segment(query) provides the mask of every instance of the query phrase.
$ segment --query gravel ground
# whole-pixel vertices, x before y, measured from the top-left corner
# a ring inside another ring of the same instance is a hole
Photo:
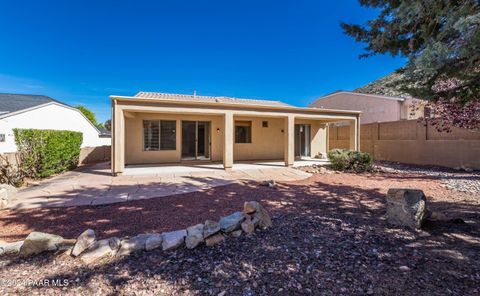
[[[402,174],[407,173],[413,173],[435,177],[440,179],[446,188],[462,192],[476,194],[480,193],[480,172],[468,172],[461,170],[455,170],[441,167],[425,166],[415,166],[397,163],[382,161],[377,161],[375,165],[383,171],[393,173],[398,173]]]
[[[0,294],[85,295],[339,295],[479,295],[480,269],[480,199],[478,195],[463,193],[446,189],[438,178],[422,174],[404,173],[373,173],[360,175],[350,174],[317,174],[306,180],[294,183],[281,183],[272,188],[252,183],[215,188],[207,191],[176,196],[171,207],[166,207],[163,198],[129,203],[120,206],[90,207],[42,211],[37,209],[14,213],[6,211],[0,213],[0,239],[7,239],[16,235],[11,232],[38,230],[42,231],[62,229],[64,235],[76,235],[85,228],[84,220],[77,222],[68,216],[81,213],[99,221],[100,234],[126,235],[141,229],[175,229],[186,226],[181,220],[187,220],[188,225],[203,221],[206,217],[223,215],[240,209],[244,200],[258,200],[269,210],[273,218],[274,227],[248,236],[227,239],[224,243],[210,248],[202,247],[192,250],[181,249],[170,253],[159,251],[145,252],[96,267],[87,267],[63,254],[46,254],[27,261],[17,258],[0,258]],[[428,223],[423,231],[415,231],[387,226],[384,220],[385,208],[384,194],[389,187],[413,187],[423,189],[427,194],[430,208],[443,213],[451,218],[462,218],[463,223],[442,222]],[[68,280],[68,287],[32,287],[23,285],[20,280],[45,279]],[[136,216],[137,212],[144,212],[143,219]],[[54,226],[57,220],[63,227]],[[171,211],[178,208],[182,211]]]

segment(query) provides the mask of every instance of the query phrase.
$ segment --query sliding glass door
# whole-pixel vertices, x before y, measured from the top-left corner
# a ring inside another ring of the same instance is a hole
[[[310,157],[311,151],[310,153],[311,135],[311,129],[310,125],[304,124],[295,124],[295,157]]]
[[[187,160],[192,159],[210,159],[210,122],[204,121],[182,121],[182,159]]]

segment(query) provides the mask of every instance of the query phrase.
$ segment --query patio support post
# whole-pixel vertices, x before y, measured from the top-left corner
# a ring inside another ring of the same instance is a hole
[[[349,149],[351,150],[360,151],[360,118],[358,117],[355,119],[350,121],[349,130]]]
[[[294,141],[295,119],[294,115],[289,115],[285,118],[284,123],[285,121],[284,128],[284,156],[285,166],[289,167],[294,165],[294,148],[295,150]]]
[[[223,159],[223,165],[225,170],[229,170],[232,169],[233,165],[233,148],[234,132],[234,128],[233,113],[231,112],[227,112],[224,116],[224,136]]]
[[[122,174],[124,169],[125,163],[125,121],[123,111],[118,105],[114,99],[112,102],[112,118],[113,116],[112,125],[112,137],[113,135],[112,144],[112,159],[111,163],[112,167],[112,173],[114,176]]]

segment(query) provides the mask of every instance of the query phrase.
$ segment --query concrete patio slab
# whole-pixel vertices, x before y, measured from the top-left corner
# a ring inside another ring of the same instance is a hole
[[[294,168],[285,167],[281,161],[269,161],[265,162],[245,163],[236,163],[231,171],[225,171],[220,163],[207,163],[187,165],[127,166],[124,175],[113,177],[110,173],[110,167],[108,163],[101,163],[80,168],[40,182],[38,185],[20,190],[10,203],[9,208],[14,209],[48,207],[60,207],[94,205],[102,205],[167,196],[178,194],[194,192],[238,182],[271,180],[280,181],[294,181],[308,178],[310,174]],[[318,164],[323,165],[326,161],[316,160],[295,162],[295,166]]]

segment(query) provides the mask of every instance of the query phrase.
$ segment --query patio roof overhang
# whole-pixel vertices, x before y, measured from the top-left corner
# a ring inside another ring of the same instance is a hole
[[[175,101],[152,98],[145,98],[122,96],[109,96],[114,104],[121,105],[124,111],[139,112],[152,112],[175,113],[191,113],[189,114],[199,113],[211,115],[222,114],[228,111],[232,111],[237,115],[275,117],[281,117],[293,114],[298,118],[305,119],[331,119],[335,121],[342,120],[350,120],[353,118],[358,118],[362,111],[325,109],[289,106],[270,106],[251,104],[225,103],[211,102],[179,101]]]

